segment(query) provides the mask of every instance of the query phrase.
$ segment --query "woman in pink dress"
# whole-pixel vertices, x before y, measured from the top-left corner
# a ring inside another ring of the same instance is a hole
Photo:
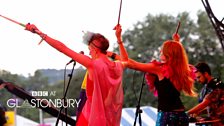
[[[86,90],[87,100],[77,121],[76,126],[119,126],[120,124],[121,115],[123,102],[123,97],[122,78],[123,70],[125,67],[125,61],[127,61],[127,57],[121,57],[121,60],[116,62],[112,61],[107,57],[106,52],[109,46],[109,42],[102,34],[96,33],[87,32],[84,37],[84,41],[88,46],[90,53],[91,57],[85,56],[87,55],[80,54],[72,50],[59,41],[54,39],[39,31],[35,25],[27,24],[26,26],[26,30],[36,33],[43,39],[51,46],[59,51],[64,54],[86,67],[88,71]]]

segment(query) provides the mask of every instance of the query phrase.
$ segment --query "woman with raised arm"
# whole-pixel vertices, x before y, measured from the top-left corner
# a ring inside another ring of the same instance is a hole
[[[123,97],[122,78],[123,70],[125,67],[125,59],[122,57],[120,61],[114,62],[107,58],[106,52],[109,46],[109,41],[102,35],[98,33],[87,32],[84,36],[84,41],[88,46],[90,52],[91,58],[82,54],[80,54],[72,50],[59,41],[52,38],[41,32],[37,28],[35,25],[27,24],[26,26],[26,30],[39,34],[49,45],[86,67],[88,71],[86,89],[87,100],[77,121],[76,126],[120,126],[120,122],[123,102]],[[40,32],[34,32],[38,31]]]
[[[155,61],[148,63],[141,63],[131,59],[128,60],[127,67],[133,69],[141,71],[146,73],[146,79],[150,84],[150,90],[152,90],[158,94],[158,112],[156,126],[188,126],[189,122],[188,117],[185,112],[185,108],[180,98],[181,91],[188,95],[192,96],[196,96],[196,93],[194,91],[194,73],[192,67],[188,63],[188,58],[186,54],[185,50],[179,40],[179,35],[174,33],[173,38],[175,40],[168,40],[163,43],[160,56],[160,61]],[[127,53],[123,45],[121,37],[121,26],[117,24],[116,29],[116,34],[120,50],[120,54],[126,57]]]

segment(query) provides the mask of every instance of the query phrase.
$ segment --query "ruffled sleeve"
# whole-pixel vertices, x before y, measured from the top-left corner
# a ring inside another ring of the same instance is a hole
[[[146,83],[148,86],[149,91],[153,92],[154,96],[158,96],[158,94],[154,84],[157,78],[157,75],[150,73],[146,73],[145,75]],[[148,63],[152,63],[157,65],[161,65],[161,63],[155,60],[152,61]]]

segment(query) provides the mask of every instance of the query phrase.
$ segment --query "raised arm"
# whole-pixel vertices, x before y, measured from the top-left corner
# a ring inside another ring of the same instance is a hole
[[[203,100],[202,102],[194,107],[187,111],[187,113],[191,115],[192,114],[199,114],[201,110],[202,110],[206,107],[208,106],[209,102],[208,100]]]
[[[158,69],[159,71],[159,66],[158,68],[155,64],[151,63],[141,63],[129,58],[128,59],[128,54],[123,44],[121,36],[121,32],[122,30],[120,25],[119,24],[115,27],[116,33],[117,41],[119,45],[120,55],[120,59],[125,62],[125,66],[132,69],[138,70],[143,72],[147,72],[155,74],[157,74]]]
[[[118,24],[119,25],[115,26],[117,41],[118,45],[119,44],[120,58],[121,61],[126,63],[128,60],[128,54],[124,46],[122,41],[121,34],[122,30],[120,25]]]
[[[81,64],[87,68],[87,69],[91,67],[92,65],[92,59],[87,56],[86,56],[82,54],[80,54],[72,50],[65,45],[61,42],[52,38],[41,32],[38,32],[37,34],[41,36],[48,44],[59,51],[64,54]],[[39,31],[37,27],[36,26],[31,24],[27,24],[26,26],[26,30],[30,31],[34,33],[36,32],[33,31],[37,30]]]

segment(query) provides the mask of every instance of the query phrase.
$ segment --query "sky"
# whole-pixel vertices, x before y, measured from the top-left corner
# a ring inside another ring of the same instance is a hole
[[[109,48],[110,52],[116,44],[115,32],[112,28],[118,23],[118,17],[120,0],[38,0],[34,1],[28,0],[0,0],[0,14],[24,24],[31,23],[36,25],[39,29],[39,30],[56,39],[62,42],[70,48],[78,52],[84,51],[85,55],[89,54],[87,45],[82,44],[82,39],[83,31],[90,31],[102,34],[109,39],[111,48]],[[64,69],[67,62],[69,62],[70,58],[52,48],[44,40],[39,46],[40,37],[27,31],[21,26],[4,19],[0,17],[0,42],[1,46],[0,53],[0,69],[9,71],[13,74],[17,74],[26,76],[31,75],[38,69]],[[130,29],[139,21],[144,21],[144,19],[148,14],[157,15],[162,13],[177,16],[177,14],[185,11],[189,13],[192,18],[196,20],[198,10],[205,10],[201,0],[123,0],[120,21],[121,26],[122,24],[123,31]],[[223,11],[224,0],[209,0],[211,6],[214,13],[218,19],[222,19],[224,16]],[[80,65],[75,66],[80,68]]]

